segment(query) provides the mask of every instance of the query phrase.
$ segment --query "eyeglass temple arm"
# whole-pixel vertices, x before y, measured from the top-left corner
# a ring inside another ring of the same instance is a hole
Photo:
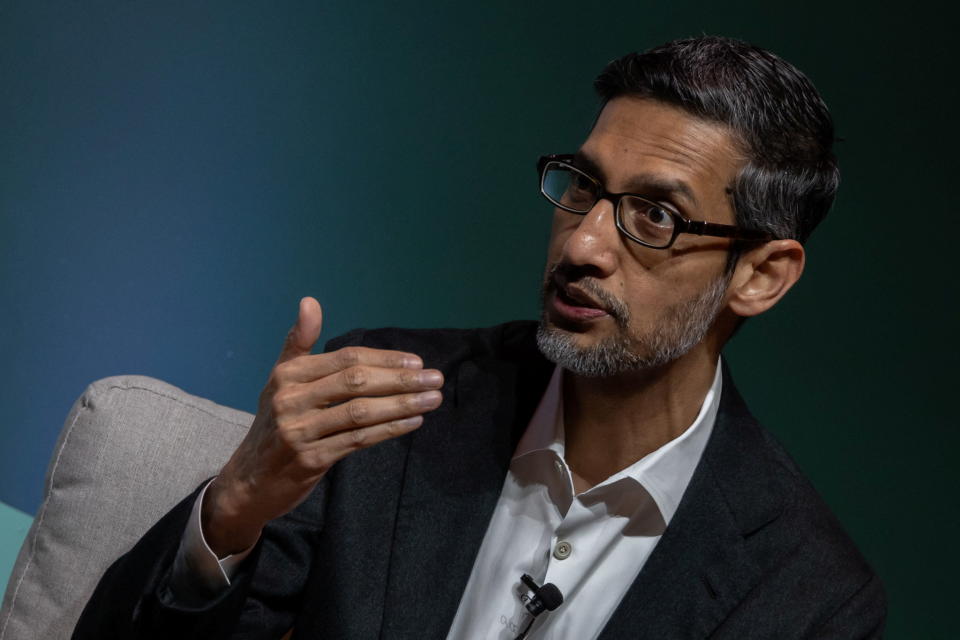
[[[688,221],[686,232],[699,235],[704,235],[718,237],[727,237],[740,239],[763,240],[769,240],[773,238],[767,233],[762,231],[743,229],[737,226],[706,222],[702,221]]]

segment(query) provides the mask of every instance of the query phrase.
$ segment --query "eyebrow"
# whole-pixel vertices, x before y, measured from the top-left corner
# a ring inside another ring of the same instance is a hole
[[[625,193],[632,193],[649,198],[661,198],[671,196],[678,196],[684,199],[695,208],[699,206],[692,189],[686,182],[648,173],[635,174],[628,180]],[[579,149],[574,155],[574,164],[605,182],[607,176],[595,160]]]

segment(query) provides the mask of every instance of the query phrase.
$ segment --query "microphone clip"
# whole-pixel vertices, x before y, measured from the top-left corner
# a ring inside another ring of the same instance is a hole
[[[531,576],[523,573],[521,580],[530,590],[532,595],[523,594],[520,598],[531,617],[525,629],[517,636],[516,640],[524,640],[529,632],[536,618],[544,611],[552,611],[562,604],[563,596],[557,587],[552,583],[547,583],[542,586],[537,585]]]
[[[521,581],[530,589],[532,596],[524,595],[520,598],[528,612],[535,617],[539,615],[544,611],[552,611],[558,607],[563,601],[563,596],[557,587],[553,583],[548,583],[541,586],[537,585],[531,576],[527,574],[522,574]]]

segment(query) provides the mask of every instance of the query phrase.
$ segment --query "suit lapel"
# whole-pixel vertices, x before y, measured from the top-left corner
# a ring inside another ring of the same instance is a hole
[[[499,495],[511,455],[547,385],[552,366],[539,355],[530,340],[527,348],[465,360],[445,385],[445,402],[413,436],[407,458],[390,559],[381,638],[445,638],[454,617]],[[778,464],[771,459],[763,431],[746,408],[724,364],[723,394],[713,433],[675,515],[662,538],[602,632],[601,640],[631,637],[707,637],[760,578],[759,570],[748,551],[747,538],[778,517],[787,498]]]
[[[415,433],[407,460],[391,556],[382,638],[444,638],[452,623],[501,489],[514,448],[542,395],[552,367],[534,351],[507,358],[488,356],[466,361],[457,369],[456,380],[448,381],[444,405]]]
[[[709,636],[730,611],[759,580],[761,572],[747,551],[747,538],[780,515],[786,498],[777,463],[770,459],[762,430],[747,410],[724,364],[723,393],[716,423],[704,453],[674,517],[639,575],[608,622],[600,638],[606,640],[630,637],[671,638],[701,638]]]

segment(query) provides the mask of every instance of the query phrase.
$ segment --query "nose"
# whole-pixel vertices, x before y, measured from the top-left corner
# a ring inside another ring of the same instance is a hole
[[[615,209],[612,202],[601,198],[590,211],[583,215],[565,240],[562,250],[562,260],[567,263],[588,268],[597,277],[610,276],[616,269],[619,249],[622,245],[620,235],[615,223]]]

